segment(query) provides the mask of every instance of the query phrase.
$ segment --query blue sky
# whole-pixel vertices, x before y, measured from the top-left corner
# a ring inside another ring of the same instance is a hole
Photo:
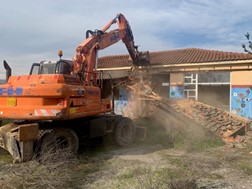
[[[57,51],[61,48],[64,52],[64,58],[71,59],[74,55],[76,46],[84,40],[86,30],[100,29],[119,12],[123,13],[130,23],[135,38],[135,42],[139,47],[139,51],[155,51],[188,48],[199,48],[237,52],[244,52],[240,45],[246,42],[244,35],[247,31],[252,33],[252,26],[250,22],[252,17],[252,13],[251,9],[252,3],[248,0],[173,0],[130,0],[124,1],[104,0],[77,0],[73,1],[65,0],[45,0],[41,1],[29,0],[17,1],[19,0],[10,0],[1,3],[0,12],[0,61],[7,60],[12,68],[14,75],[28,73],[32,63],[44,60],[57,60]],[[99,56],[119,54],[127,54],[127,50],[121,41],[119,43],[100,52]],[[5,71],[0,64],[0,78],[3,78]],[[112,28],[116,29],[116,25]]]

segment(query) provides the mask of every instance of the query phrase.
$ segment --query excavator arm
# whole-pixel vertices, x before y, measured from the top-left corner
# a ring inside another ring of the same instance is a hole
[[[132,31],[128,22],[123,14],[119,14],[100,30],[92,31],[88,30],[86,34],[86,39],[78,46],[76,50],[76,54],[74,58],[74,62],[73,73],[79,74],[83,79],[84,77],[85,85],[90,85],[92,76],[93,76],[95,80],[97,65],[97,54],[98,50],[104,49],[116,43],[121,40],[124,42],[131,58],[134,66],[144,66],[149,65],[149,52],[139,52],[137,48],[134,43],[134,39]],[[112,30],[108,32],[107,31],[110,27],[112,25],[117,22],[118,24],[118,29]],[[91,34],[91,36],[88,35]]]

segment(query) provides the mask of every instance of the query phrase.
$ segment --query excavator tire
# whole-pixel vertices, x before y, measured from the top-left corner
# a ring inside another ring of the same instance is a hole
[[[77,153],[79,145],[79,139],[77,135],[74,130],[68,129],[63,128],[61,129],[56,129],[51,132],[47,133],[41,138],[41,142],[40,153],[41,154],[47,153],[51,151],[55,151],[58,149],[67,149],[71,152],[73,153]]]
[[[132,120],[128,118],[124,117],[120,117],[122,118],[118,119],[116,124],[114,128],[113,134],[115,142],[120,146],[126,146],[132,143],[135,137],[135,126]]]

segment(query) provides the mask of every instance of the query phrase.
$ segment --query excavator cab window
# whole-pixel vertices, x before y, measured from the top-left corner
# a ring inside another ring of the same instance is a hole
[[[63,74],[70,75],[72,71],[72,68],[73,64],[69,61],[61,60],[57,62],[55,66],[55,73],[58,74]]]
[[[31,68],[30,71],[29,75],[34,75],[39,74],[39,70],[40,64],[38,63],[33,63]]]
[[[42,62],[40,63],[33,63],[30,71],[30,75],[43,74],[54,74],[55,67],[56,63],[46,63]]]
[[[49,63],[45,62],[37,63],[33,63],[30,71],[30,75],[43,74],[63,74],[70,75],[72,70],[72,67],[73,65],[71,61],[61,60],[56,63]]]
[[[56,63],[51,63],[47,64],[43,64],[43,67],[41,71],[41,74],[54,74],[54,70]]]

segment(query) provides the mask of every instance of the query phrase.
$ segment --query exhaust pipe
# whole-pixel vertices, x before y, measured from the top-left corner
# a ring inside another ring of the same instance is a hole
[[[11,70],[12,72],[11,68],[5,60],[3,62],[4,67],[6,71],[6,84],[8,80],[11,75]]]

